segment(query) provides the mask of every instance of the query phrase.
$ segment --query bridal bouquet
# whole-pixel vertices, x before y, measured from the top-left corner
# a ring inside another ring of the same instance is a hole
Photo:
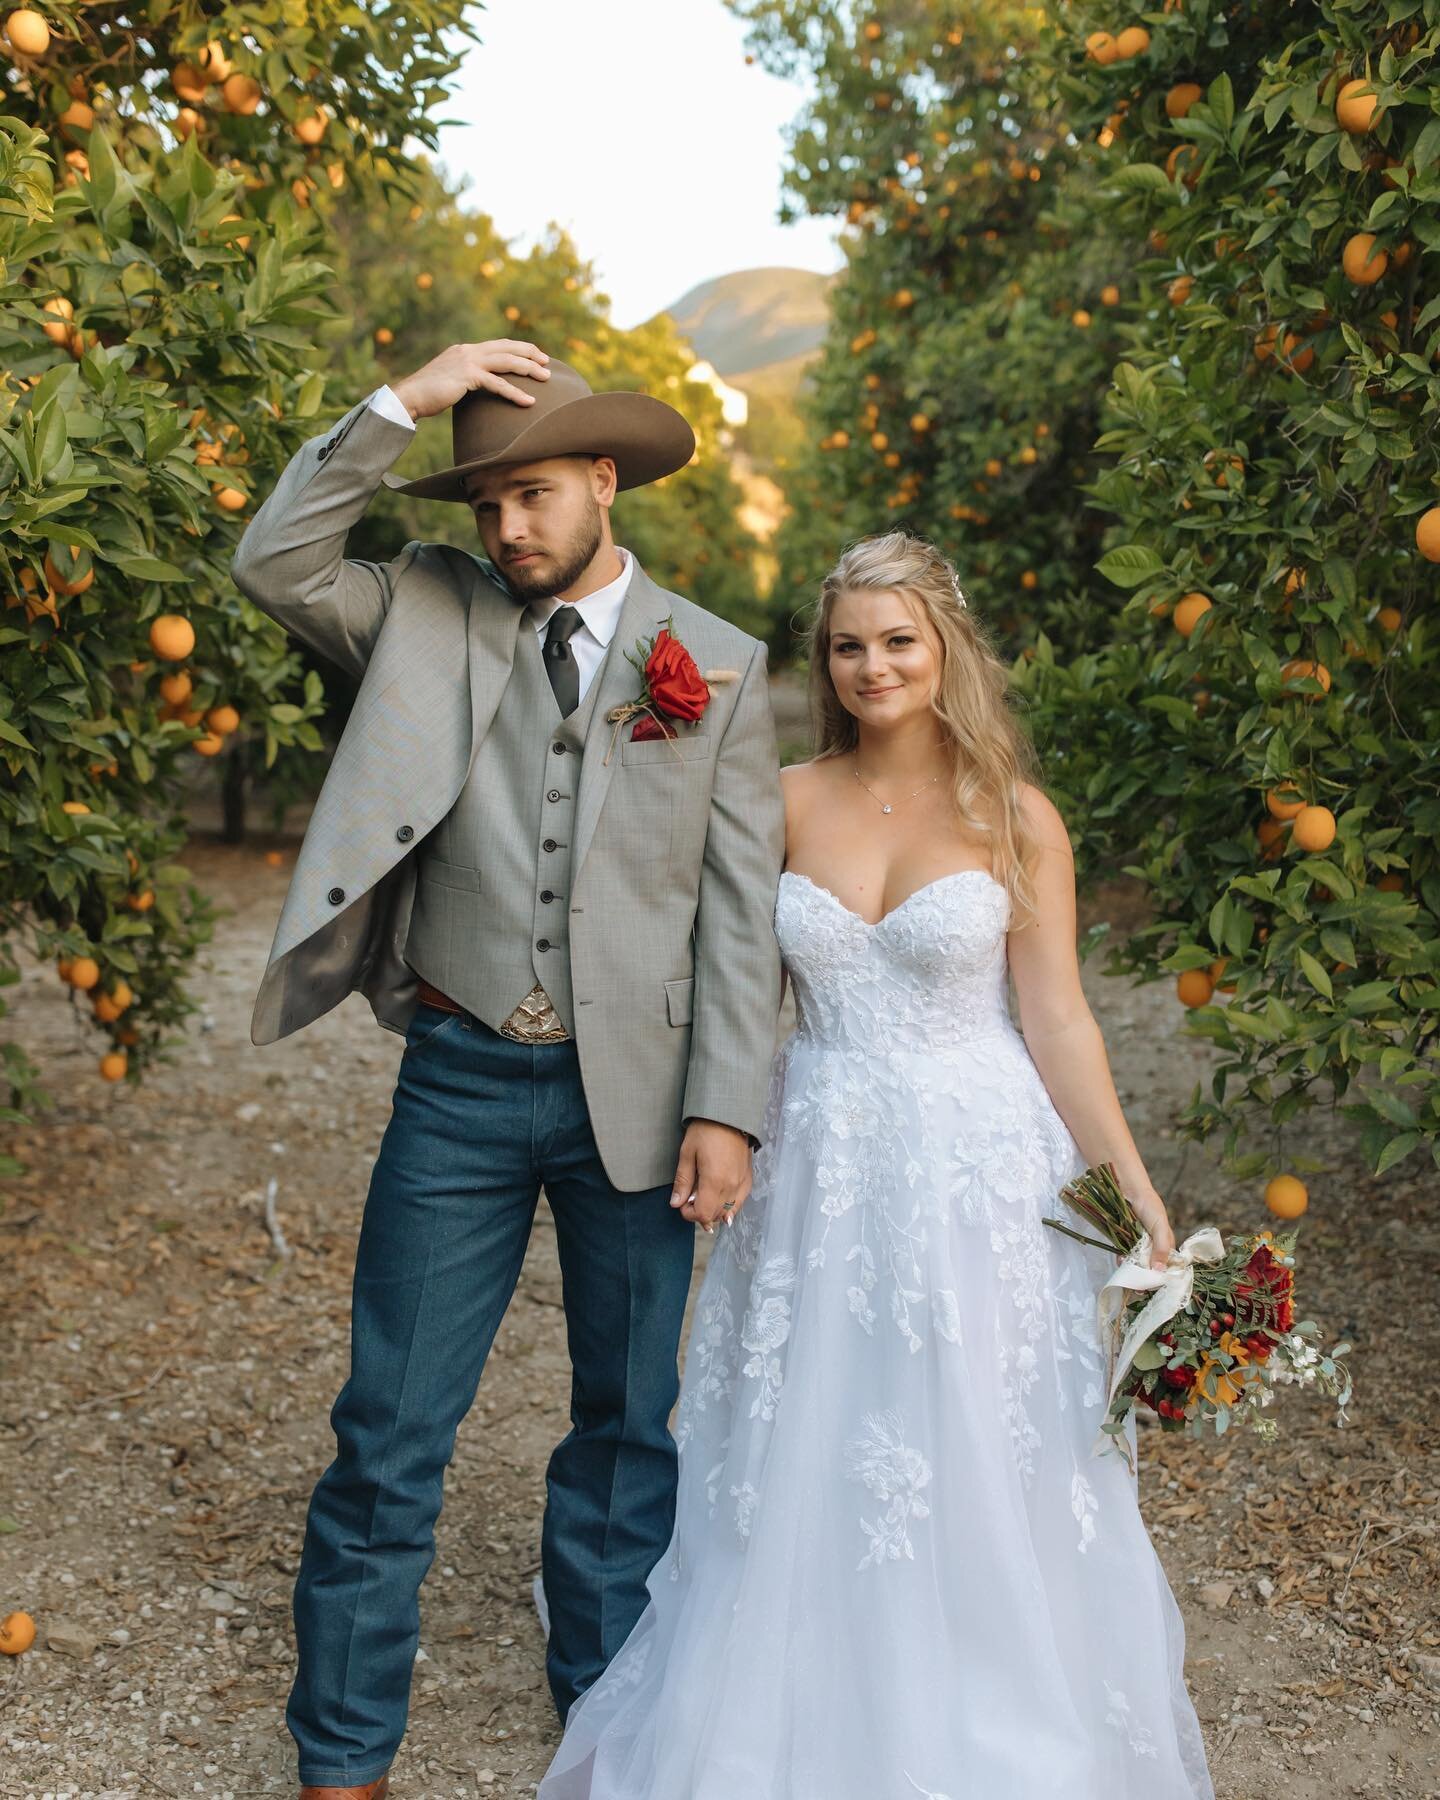
[[[1280,1384],[1302,1385],[1336,1397],[1341,1419],[1352,1392],[1345,1342],[1323,1351],[1315,1322],[1295,1322],[1294,1279],[1296,1230],[1276,1235],[1267,1230],[1226,1244],[1213,1226],[1194,1233],[1172,1253],[1164,1271],[1151,1268],[1152,1241],[1120,1186],[1111,1163],[1087,1170],[1064,1188],[1059,1196],[1100,1231],[1100,1238],[1089,1236],[1052,1217],[1044,1223],[1080,1241],[1120,1255],[1123,1261],[1101,1289],[1096,1306],[1107,1357],[1109,1406],[1096,1447],[1109,1441],[1130,1458],[1125,1422],[1137,1402],[1156,1412],[1163,1430],[1224,1433],[1232,1424],[1247,1423],[1266,1437],[1275,1435],[1274,1421],[1260,1416]]]

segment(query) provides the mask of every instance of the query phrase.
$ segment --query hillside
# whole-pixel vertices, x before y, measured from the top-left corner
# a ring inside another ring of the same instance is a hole
[[[721,376],[743,387],[747,377],[780,362],[795,364],[795,374],[821,344],[828,324],[828,293],[835,277],[792,268],[767,268],[733,272],[698,285],[666,310],[700,357],[710,362]]]

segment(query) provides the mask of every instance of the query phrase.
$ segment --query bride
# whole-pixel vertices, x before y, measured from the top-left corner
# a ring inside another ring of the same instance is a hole
[[[1064,822],[1026,774],[1026,742],[1007,709],[1007,677],[939,552],[898,531],[854,544],[824,581],[810,647],[817,758],[785,772],[787,855],[774,917],[799,1022],[776,1060],[752,1196],[718,1239],[699,1293],[677,1416],[680,1469],[675,1534],[649,1580],[649,1606],[605,1674],[575,1704],[538,1800],[1211,1800],[1200,1727],[1183,1682],[1183,1622],[1138,1511],[1135,1479],[1119,1454],[1091,1455],[1105,1406],[1094,1299],[1114,1260],[1042,1225],[1064,1183],[1087,1165],[1111,1160],[1164,1261],[1175,1240],[1124,1120],[1076,964],[1074,871]],[[1007,1014],[1007,967],[1015,982],[1020,1030]]]

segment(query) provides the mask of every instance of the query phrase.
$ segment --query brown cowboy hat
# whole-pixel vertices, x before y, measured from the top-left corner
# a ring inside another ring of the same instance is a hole
[[[574,454],[609,455],[616,463],[619,489],[648,484],[687,465],[697,446],[692,428],[680,413],[666,403],[636,391],[595,393],[573,366],[551,358],[549,380],[512,373],[506,379],[535,393],[535,403],[527,408],[487,390],[474,390],[452,406],[453,466],[408,482],[387,474],[382,478],[386,486],[419,497],[469,502],[464,487],[465,474],[497,465]]]

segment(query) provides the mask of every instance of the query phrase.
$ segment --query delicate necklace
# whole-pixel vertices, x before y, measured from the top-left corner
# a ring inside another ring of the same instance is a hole
[[[915,797],[927,787],[942,778],[940,773],[931,777],[912,793],[894,802],[884,802],[858,773],[858,759],[852,763],[852,770],[857,781],[876,800],[884,814],[890,814],[895,806]]]

